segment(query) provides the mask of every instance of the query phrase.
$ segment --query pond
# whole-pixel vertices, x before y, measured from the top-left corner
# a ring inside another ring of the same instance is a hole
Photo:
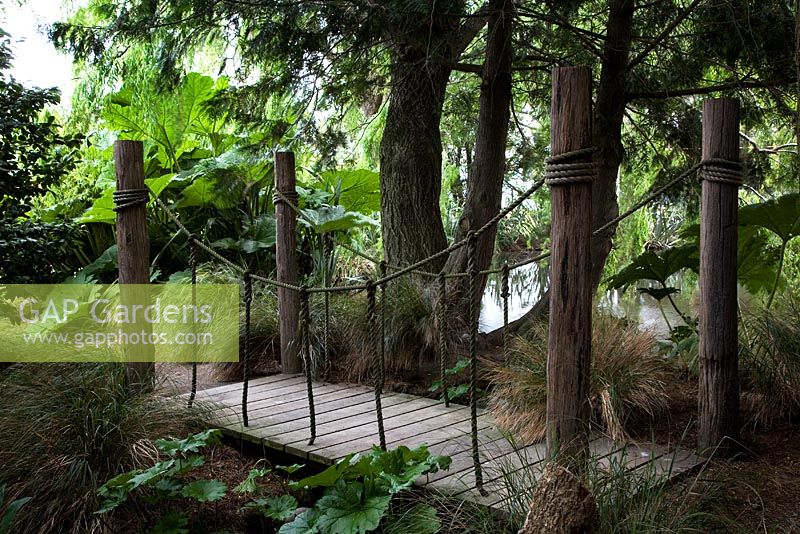
[[[623,292],[619,290],[608,290],[598,299],[598,308],[615,316],[637,321],[641,329],[653,331],[659,339],[669,338],[670,325],[675,326],[685,324],[680,316],[665,299],[662,307],[649,295],[637,293],[634,288]],[[549,266],[534,263],[511,271],[509,275],[509,322],[520,318],[538,302],[549,286]],[[490,332],[503,326],[503,312],[501,292],[501,274],[494,274],[489,277],[482,300],[479,328],[480,332]],[[674,297],[681,311],[693,309],[691,303],[680,294]],[[683,287],[682,281],[676,280],[676,287]]]

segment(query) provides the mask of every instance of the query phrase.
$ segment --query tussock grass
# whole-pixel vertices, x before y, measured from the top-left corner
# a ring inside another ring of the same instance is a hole
[[[598,508],[600,521],[596,528],[600,534],[672,533],[704,532],[724,530],[731,532],[744,532],[725,509],[725,497],[720,484],[706,479],[704,469],[679,481],[670,481],[672,456],[668,455],[660,466],[650,463],[632,472],[626,468],[626,453],[622,452],[610,458],[592,457],[579,477],[593,496]],[[531,463],[525,456],[524,449],[517,452],[518,458],[507,460],[499,465],[496,473],[486,473],[496,478],[489,490],[492,495],[505,495],[508,514],[501,514],[478,505],[452,499],[444,495],[435,495],[427,501],[434,503],[443,519],[443,533],[489,534],[494,533],[515,533],[522,527],[528,512],[541,469],[518,469],[519,465]]]
[[[124,368],[116,364],[27,364],[13,367],[0,375],[0,464],[0,481],[8,484],[13,497],[29,496],[34,499],[16,516],[15,527],[18,532],[33,533],[68,532],[101,532],[100,518],[92,514],[97,508],[96,487],[121,472],[150,463],[157,454],[153,441],[159,437],[184,435],[200,428],[200,409],[188,410],[184,400],[160,398],[147,389],[130,391],[123,386]]]
[[[597,315],[593,321],[592,372],[590,383],[590,396],[593,425],[617,441],[625,438],[625,425],[631,418],[645,416],[652,417],[666,410],[668,398],[664,383],[665,375],[664,363],[657,350],[657,341],[653,335],[639,330],[636,326],[605,315]],[[492,388],[489,405],[498,425],[515,435],[520,441],[530,443],[543,439],[545,435],[546,398],[547,326],[541,323],[533,328],[529,338],[515,338],[509,351],[509,363],[491,369]]]
[[[777,422],[800,416],[800,300],[796,297],[787,297],[776,301],[770,310],[758,305],[743,310],[740,332],[740,373],[742,384],[742,400],[751,425],[768,427]]]

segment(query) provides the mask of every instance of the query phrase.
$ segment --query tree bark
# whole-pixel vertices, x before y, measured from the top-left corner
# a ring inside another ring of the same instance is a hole
[[[627,69],[632,39],[634,0],[612,0],[610,8],[600,76],[595,105],[593,128],[593,145],[597,149],[594,160],[597,166],[597,176],[592,189],[592,228],[597,229],[618,216],[617,179],[620,165],[624,158],[622,139],[622,126],[626,104]],[[597,289],[612,244],[611,240],[616,230],[615,226],[592,238],[592,287]]]
[[[500,211],[501,206],[512,93],[512,40],[514,6],[512,0],[492,0],[489,4],[488,40],[483,67],[478,126],[474,156],[470,170],[465,205],[455,236],[456,241],[466,238],[469,232],[479,229]],[[476,266],[480,271],[490,266],[494,248],[497,225],[493,226],[479,236],[476,245]],[[448,259],[444,271],[449,272],[465,272],[468,266],[468,256],[466,247],[452,253]],[[487,278],[482,275],[477,283],[480,290],[475,293],[480,297]]]
[[[446,66],[426,61],[425,54],[412,49],[396,54],[392,77],[392,86],[385,127],[380,149],[381,169],[380,173],[382,234],[386,261],[394,265],[410,264],[434,254],[447,246],[439,205],[441,183],[442,151],[440,123],[445,91],[451,70]],[[444,259],[425,265],[424,270],[438,271],[444,263]]]
[[[297,291],[279,287],[277,291],[278,299],[281,368],[283,373],[301,373],[303,369],[300,354],[299,325],[299,313],[300,299]],[[296,215],[292,207],[281,201],[275,203],[276,228],[277,236],[275,249],[278,281],[287,284],[298,285],[299,273],[297,254]],[[275,187],[291,201],[297,203],[295,161],[294,152],[277,152],[275,156]]]
[[[735,444],[739,434],[738,321],[737,281],[738,187],[732,184],[703,180],[702,187],[700,244],[700,283],[701,301],[699,319],[699,342],[700,368],[698,404],[699,423],[698,436],[698,451],[726,456],[736,450]],[[702,151],[703,159],[719,158],[739,162],[739,101],[734,99],[706,100],[703,111],[703,134]]]
[[[581,182],[551,185],[552,252],[551,261],[551,290],[547,368],[547,447],[550,458],[556,455],[568,462],[585,458],[588,452],[589,387],[593,288],[591,277],[591,225],[592,183]],[[560,67],[553,70],[551,124],[551,154],[557,155],[591,147],[591,70],[587,67]]]
[[[120,298],[124,304],[141,304],[148,296],[144,286],[149,283],[150,263],[150,250],[146,216],[146,203],[119,210],[116,214],[118,258],[118,277],[120,285]],[[145,184],[143,146],[141,141],[119,140],[114,143],[113,150],[117,191],[144,190]],[[148,386],[153,384],[155,370],[153,346],[145,344],[125,345],[126,367],[126,379],[129,386]],[[131,284],[134,288],[126,288]]]
[[[393,28],[389,37],[395,40],[393,51],[392,84],[380,153],[381,219],[385,258],[391,264],[399,265],[413,263],[445,248],[447,243],[442,222],[439,202],[441,189],[442,147],[440,124],[446,90],[452,67],[486,22],[485,12],[483,8],[459,24],[459,18],[451,13],[429,13],[420,18],[407,21],[405,28]],[[446,257],[422,267],[432,272],[442,270]]]

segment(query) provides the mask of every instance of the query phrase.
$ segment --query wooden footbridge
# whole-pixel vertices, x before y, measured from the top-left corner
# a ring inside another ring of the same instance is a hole
[[[215,249],[206,237],[193,234],[156,194],[152,198],[186,241],[170,241],[187,249],[193,284],[197,283],[197,258],[200,253],[240,274],[244,295],[244,329],[240,351],[244,382],[196,392],[196,363],[189,403],[197,398],[212,401],[218,406],[209,419],[232,435],[308,460],[331,463],[347,454],[379,446],[427,444],[433,452],[451,455],[453,466],[418,483],[497,508],[506,507],[510,498],[498,483],[504,471],[534,470],[543,464],[546,448],[542,443],[514,445],[496,429],[489,414],[478,408],[478,362],[476,347],[482,277],[495,272],[501,274],[504,322],[508,326],[508,271],[549,257],[551,271],[547,382],[547,439],[552,443],[584,443],[590,409],[591,336],[594,289],[590,276],[593,238],[610,239],[617,224],[692,175],[702,179],[700,346],[699,433],[698,448],[702,453],[736,438],[738,414],[737,366],[736,233],[737,186],[742,183],[738,152],[738,101],[709,100],[704,107],[703,160],[592,232],[592,183],[596,176],[595,151],[591,144],[591,75],[588,67],[554,69],[550,156],[543,177],[497,213],[472,222],[448,247],[410,265],[391,265],[380,259],[363,256],[375,263],[374,271],[354,283],[332,286],[330,246],[343,246],[332,232],[323,234],[321,285],[312,287],[298,275],[296,217],[304,217],[298,203],[293,152],[275,154],[276,278],[251,272],[245,260]],[[469,362],[469,407],[383,391],[387,354],[384,318],[392,285],[403,275],[425,281],[432,290],[443,396],[447,391],[446,365],[452,361],[447,332],[452,293],[459,295],[468,308],[466,316]],[[142,143],[119,140],[115,146],[118,188],[114,195],[118,217],[120,283],[147,283],[149,270],[145,207],[149,202],[142,169]],[[315,382],[314,369],[328,360],[330,294],[366,294],[365,321],[374,335],[365,342],[375,388]],[[551,251],[513,265],[489,270],[490,259],[477,253],[478,240],[494,239],[496,225],[544,185],[551,187]],[[286,374],[251,380],[251,309],[256,281],[277,292],[282,371]],[[599,462],[621,464],[634,473],[651,467],[669,476],[690,470],[700,460],[689,452],[672,453],[660,448],[614,443],[600,439],[590,443]],[[467,271],[431,273],[431,266],[462,248],[466,253]],[[310,297],[325,298],[324,325],[311,323]],[[323,341],[314,348],[312,338]]]
[[[248,427],[243,426],[241,407],[243,383],[233,383],[197,392],[197,400],[208,403],[211,410],[209,419],[229,436],[296,457],[298,461],[330,464],[350,453],[366,451],[380,444],[373,390],[364,386],[329,383],[314,383],[317,438],[309,445],[310,425],[305,376],[282,374],[251,380],[249,384],[248,411]],[[503,483],[503,476],[518,476],[524,468],[534,478],[544,464],[546,452],[544,443],[516,444],[495,427],[489,414],[482,411],[477,415],[480,463],[483,467],[484,495],[477,491],[472,451],[470,411],[467,407],[401,393],[386,392],[383,396],[383,420],[387,449],[402,445],[413,447],[425,444],[433,454],[449,455],[452,459],[451,469],[426,476],[417,481],[418,486],[489,507],[508,514],[514,503]],[[700,465],[702,460],[691,452],[635,443],[615,443],[603,437],[590,442],[590,455],[602,466],[642,473],[650,476],[677,477]]]

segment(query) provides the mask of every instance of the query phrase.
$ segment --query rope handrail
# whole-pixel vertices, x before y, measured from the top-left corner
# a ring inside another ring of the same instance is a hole
[[[669,182],[647,195],[624,212],[592,232],[593,237],[599,235],[623,221],[698,170],[708,168],[709,172],[703,174],[705,179],[724,181],[741,180],[741,166],[727,160],[712,158],[698,162]],[[420,268],[467,245],[470,240],[468,236],[427,257],[407,266],[401,267],[384,262],[335,239],[337,245],[377,265],[383,263],[394,272],[384,275],[372,282],[379,286],[411,273],[432,278],[438,277],[438,273],[431,273]],[[226,258],[191,232],[159,197],[150,191],[151,195],[158,206],[188,239],[192,241],[212,257],[242,274],[246,272],[245,268]],[[564,178],[562,174],[553,177],[549,177],[537,181],[510,204],[473,233],[478,237],[517,208],[534,193],[549,181],[555,181],[554,185],[558,185]],[[521,267],[544,260],[550,256],[550,252],[546,251],[536,256],[497,268],[480,270],[478,275],[490,275],[502,273],[504,269],[514,270]],[[368,287],[367,283],[359,284],[305,288],[310,293],[331,293],[353,291],[365,291]],[[590,153],[594,150],[590,148],[562,154],[547,159],[548,167],[557,169],[553,173],[563,172],[558,167],[572,164],[559,164],[558,162]],[[249,275],[254,279],[273,286],[301,292],[302,286],[287,283],[253,273]],[[285,203],[307,222],[312,223],[302,210],[281,192],[276,190],[274,196]],[[471,272],[456,272],[443,275],[449,279],[462,278],[471,276]],[[573,164],[581,166],[586,164]]]

